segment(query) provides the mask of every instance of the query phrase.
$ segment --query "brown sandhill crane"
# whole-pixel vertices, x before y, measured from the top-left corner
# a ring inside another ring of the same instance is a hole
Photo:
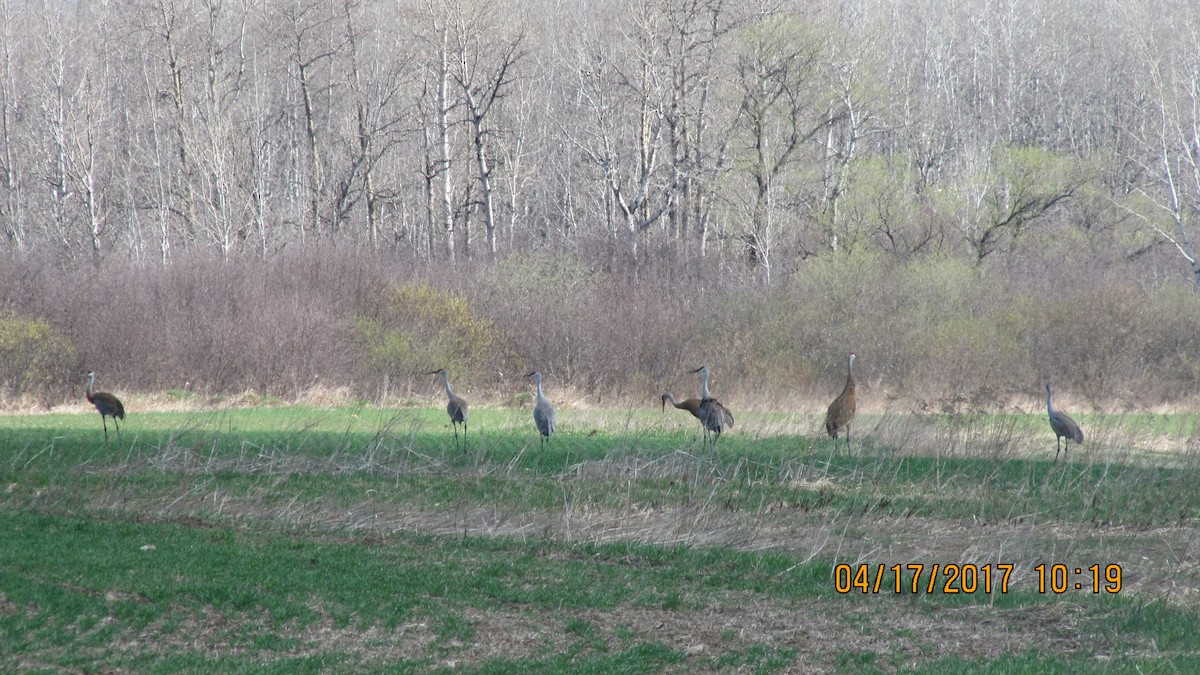
[[[1073,440],[1080,445],[1084,442],[1084,435],[1080,427],[1070,416],[1063,412],[1054,409],[1052,401],[1052,393],[1051,386],[1048,382],[1046,386],[1047,398],[1047,408],[1050,424],[1056,435],[1057,446],[1055,464],[1062,449],[1062,439],[1067,438],[1067,448],[1069,451],[1069,442]]]
[[[93,404],[102,417],[106,444],[108,440],[105,417],[112,416],[120,439],[119,420],[123,420],[125,415],[123,404],[116,396],[107,392],[94,392],[95,373],[92,371],[87,374],[88,384],[86,391],[86,399]]]
[[[552,404],[544,395],[542,385],[542,373],[535,371],[525,377],[534,379],[536,386],[536,403],[533,413],[535,424],[541,436],[540,440],[542,448],[555,431],[556,417],[556,411]]]
[[[697,410],[697,416],[703,424],[706,441],[710,432],[714,434],[713,443],[714,447],[721,434],[734,426],[734,419],[732,414],[727,408],[711,395],[708,384],[710,375],[708,366],[703,366],[690,372],[699,374],[702,382],[702,390],[700,404]]]
[[[852,376],[852,366],[856,353],[850,352],[847,358],[847,378],[843,390],[828,407],[825,423],[826,432],[835,440],[835,448],[839,432],[844,427],[845,429],[848,452],[851,452],[850,425],[856,411],[856,386]]]
[[[665,404],[669,401],[675,408],[687,411],[695,417],[701,422],[703,431],[706,437],[709,431],[706,425],[706,420],[707,410],[702,414],[701,410],[702,404],[702,400],[698,398],[689,398],[682,401],[677,401],[671,392],[667,392],[662,395],[662,406],[665,413]]]
[[[447,411],[451,421],[455,436],[456,446],[456,450],[459,446],[459,441],[457,431],[457,425],[461,423],[464,429],[463,437],[464,443],[467,431],[468,409],[468,405],[465,400],[455,394],[452,390],[449,383],[447,371],[444,367],[426,374],[433,375],[441,375],[448,398]]]
[[[701,399],[695,398],[689,398],[682,401],[677,401],[672,392],[665,392],[662,396],[662,405],[664,413],[666,403],[669,402],[677,409],[686,410],[698,419],[701,419],[699,411],[701,403]]]

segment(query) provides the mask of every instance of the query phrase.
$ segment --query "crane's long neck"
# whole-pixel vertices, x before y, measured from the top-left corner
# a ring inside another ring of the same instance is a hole
[[[536,395],[539,402],[547,401],[547,400],[543,392],[542,383],[542,379],[539,375],[535,377],[536,389]]]
[[[852,367],[854,356],[852,355],[848,357],[847,368],[847,378],[844,390],[849,391],[855,391],[855,383],[852,376]]]
[[[667,392],[664,396],[664,402],[669,402],[674,407],[678,409],[689,409],[684,403],[677,400],[671,392]]]
[[[705,370],[701,372],[702,384],[702,400],[708,399],[712,398],[709,387],[709,372]]]
[[[449,383],[448,377],[447,373],[443,371],[442,373],[445,389],[448,397],[453,397],[454,394]]]
[[[1049,415],[1053,415],[1054,412],[1052,404],[1052,394],[1051,389],[1049,385],[1047,385],[1047,410]]]
[[[88,400],[92,399],[94,395],[94,380],[95,378],[94,373],[89,373],[88,378],[88,385],[86,391],[86,396]]]

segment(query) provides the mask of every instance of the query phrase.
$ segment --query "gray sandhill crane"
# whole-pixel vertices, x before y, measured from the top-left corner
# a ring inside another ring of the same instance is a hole
[[[1054,409],[1052,401],[1052,393],[1051,386],[1048,382],[1046,386],[1047,398],[1047,408],[1050,424],[1056,436],[1057,446],[1055,464],[1062,449],[1062,439],[1066,437],[1068,451],[1070,441],[1074,440],[1077,444],[1082,444],[1084,440],[1084,435],[1079,425],[1066,413]]]
[[[835,447],[840,430],[844,427],[846,432],[847,450],[851,453],[850,425],[856,411],[856,386],[852,376],[852,366],[855,356],[855,352],[849,352],[847,359],[847,378],[843,390],[828,407],[825,423],[826,432],[835,440]]]
[[[702,390],[700,402],[697,412],[697,416],[703,424],[706,440],[710,432],[715,435],[713,442],[714,445],[724,431],[734,426],[734,419],[732,414],[727,408],[711,395],[708,385],[710,374],[706,365],[690,372],[699,373],[702,383]]]
[[[543,448],[545,443],[554,432],[556,421],[556,411],[554,407],[544,394],[542,386],[542,374],[536,371],[525,376],[534,380],[536,384],[536,403],[533,413],[534,421],[541,436],[540,441]]]
[[[433,375],[441,375],[448,399],[447,411],[451,421],[455,436],[456,448],[460,447],[457,431],[457,425],[462,424],[464,430],[463,437],[464,443],[467,431],[468,409],[468,403],[453,392],[450,386],[446,369],[442,368],[426,374]]]
[[[87,400],[93,404],[102,417],[106,444],[108,440],[105,417],[112,416],[120,439],[119,420],[123,420],[125,415],[123,404],[117,397],[110,393],[94,391],[95,372],[91,371],[87,374],[88,382],[86,393]]]

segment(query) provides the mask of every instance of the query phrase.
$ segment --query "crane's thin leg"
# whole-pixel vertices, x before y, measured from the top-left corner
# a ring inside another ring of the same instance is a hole
[[[457,424],[452,421],[452,428],[454,432],[456,444],[456,450],[459,449],[459,441],[457,431]]]
[[[118,419],[114,416],[114,423],[116,427],[118,435],[119,440],[121,440],[121,436],[119,423]]]
[[[1056,450],[1056,456],[1054,462],[1056,464],[1058,459],[1061,451],[1061,437],[1056,435],[1056,441],[1057,445]]]
[[[104,415],[102,415],[102,424],[104,428],[105,438],[105,442],[107,443],[108,441],[107,430],[106,420]]]
[[[846,435],[848,455],[852,455],[851,438],[851,428],[849,423],[847,423],[846,430]]]

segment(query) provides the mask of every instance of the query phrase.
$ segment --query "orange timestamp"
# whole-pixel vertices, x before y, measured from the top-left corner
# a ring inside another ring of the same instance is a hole
[[[842,595],[857,591],[862,593],[989,594],[1010,592],[1010,582],[1017,565],[1009,563],[979,564],[933,563],[883,564],[860,563],[856,564],[837,564],[834,569],[835,590]],[[1073,567],[1063,564],[1043,564],[1032,567],[1038,581],[1038,592],[1060,594],[1073,590],[1115,594],[1122,589],[1122,570],[1119,564],[1094,564],[1088,567]]]

